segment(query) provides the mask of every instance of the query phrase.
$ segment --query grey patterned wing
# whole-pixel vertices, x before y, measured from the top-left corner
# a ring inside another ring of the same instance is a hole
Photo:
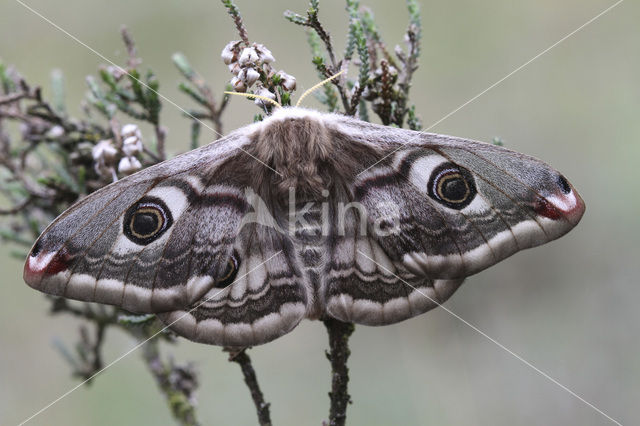
[[[34,246],[25,264],[24,279],[30,286],[49,294],[85,301],[112,304],[137,313],[164,313],[160,318],[175,320],[171,312],[195,309],[199,322],[207,317],[225,323],[226,328],[206,327],[206,335],[173,323],[177,331],[189,338],[210,343],[249,345],[265,342],[293,328],[302,317],[297,308],[306,304],[306,292],[300,288],[292,289],[290,297],[280,300],[272,287],[285,281],[292,287],[301,286],[292,263],[282,249],[287,243],[281,239],[262,240],[244,236],[242,220],[249,207],[245,194],[251,177],[241,171],[245,154],[238,149],[250,141],[240,133],[137,173],[90,195],[66,211],[45,230]],[[196,307],[205,298],[232,283],[231,275],[246,283],[215,295],[216,308],[208,311]],[[267,262],[243,276],[237,272],[261,261]],[[252,328],[251,334],[230,326],[243,324]],[[249,250],[249,244],[262,250],[262,257]],[[243,310],[237,307],[246,302],[253,306]],[[279,309],[289,301],[286,312]],[[270,306],[257,309],[260,304]]]
[[[205,188],[211,179],[225,179],[219,166],[238,155],[237,147],[247,142],[240,137],[230,137],[217,143],[183,155],[144,170],[110,185],[86,197],[59,216],[41,235],[32,249],[24,268],[24,279],[30,286],[47,293],[81,300],[115,304],[135,312],[148,312],[165,307],[181,306],[196,294],[207,290],[198,288],[198,280],[191,280],[180,268],[174,269],[173,264],[181,262],[194,247],[191,240],[200,237],[194,233],[197,214],[206,214],[209,207],[223,211],[243,210],[240,190],[236,189],[233,195],[238,201],[236,207],[229,203],[219,206],[207,203],[219,194],[215,188]],[[212,239],[235,234],[236,219],[227,213],[228,220],[218,223],[202,221],[214,233]]]
[[[232,258],[237,267],[227,281],[213,287],[199,299],[181,309],[158,315],[161,319],[179,334],[198,342],[227,346],[242,347],[265,343],[291,331],[306,315],[308,302],[312,297],[308,286],[296,262],[296,258],[291,242],[281,233],[272,228],[257,224],[249,224],[243,227],[234,244]]]
[[[414,316],[446,300],[467,276],[474,274],[523,249],[539,245],[559,237],[575,227],[584,212],[584,204],[577,192],[562,175],[541,161],[500,147],[463,139],[388,128],[346,120],[337,127],[337,131],[377,156],[374,166],[354,176],[351,182],[351,199],[358,208],[344,222],[357,228],[362,221],[366,228],[352,231],[358,237],[336,239],[331,250],[332,261],[324,291],[327,313],[338,318],[371,324],[385,324]],[[417,294],[425,300],[420,307],[412,302]]]
[[[437,279],[414,273],[406,267],[402,261],[393,260],[374,236],[362,233],[358,229],[364,218],[362,211],[352,210],[344,212],[344,233],[336,233],[328,239],[328,262],[325,270],[320,294],[327,314],[342,321],[370,325],[383,325],[398,322],[430,310],[447,300],[460,285],[464,279]]]

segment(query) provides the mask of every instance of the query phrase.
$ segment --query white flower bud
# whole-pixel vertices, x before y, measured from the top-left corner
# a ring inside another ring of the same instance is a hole
[[[361,96],[363,99],[367,100],[371,100],[374,98],[374,94],[376,94],[372,92],[368,86],[366,86],[363,90]]]
[[[269,98],[275,100],[276,98],[275,94],[271,92],[267,89],[263,87],[263,88],[258,89],[258,91],[254,94],[261,96]],[[265,105],[265,101],[261,100],[263,99],[256,98],[255,100],[255,104],[261,107]]]
[[[246,86],[243,80],[238,77],[233,77],[230,82],[230,83],[233,87],[235,91],[243,93],[246,92]]]
[[[388,65],[387,70],[387,75],[393,77],[397,76],[398,72],[398,70],[394,67],[390,65]],[[374,72],[376,77],[382,77],[382,76],[384,72],[382,67],[378,67],[380,68],[376,68],[375,72]]]
[[[232,74],[236,75],[240,72],[242,68],[240,66],[237,62],[235,62],[228,65],[229,70]]]
[[[123,138],[128,138],[126,137],[134,136],[141,140],[142,136],[141,132],[139,128],[136,124],[133,124],[129,123],[124,125],[121,130],[121,134]]]
[[[117,107],[115,103],[108,103],[106,107],[109,116],[114,116],[117,110]]]
[[[123,153],[127,156],[132,156],[143,151],[143,146],[142,142],[138,137],[134,136],[130,136],[124,139],[122,149]]]
[[[133,157],[123,157],[120,161],[118,167],[118,172],[125,175],[129,175],[136,172],[142,168],[142,166],[140,162],[137,158]]]
[[[260,68],[263,74],[265,74],[267,78],[267,80],[271,80],[275,74],[275,72],[272,67],[268,64],[262,64],[262,65]]]
[[[295,90],[296,88],[296,78],[286,73],[282,70],[280,70],[277,74],[281,79],[281,84],[282,86],[285,90],[290,92]]]
[[[95,163],[94,165],[94,169],[96,173],[100,176],[104,178],[110,178],[114,181],[117,181],[117,175],[114,168],[110,166],[106,166],[105,164]]]
[[[20,122],[19,127],[21,135],[22,135],[23,139],[27,139],[29,135],[30,129],[30,128],[26,123],[22,122]]]
[[[94,169],[98,175],[104,178],[111,178],[115,181],[117,178],[113,167],[118,151],[111,140],[102,140],[92,147],[92,156],[94,160]]]
[[[396,45],[394,49],[394,53],[400,58],[404,58],[405,56],[405,54],[402,48],[398,45]],[[406,40],[406,36],[405,34],[405,38]]]
[[[126,76],[126,71],[124,70],[120,67],[110,65],[106,67],[107,72],[113,76],[116,81],[120,80],[125,74]]]
[[[63,127],[59,125],[55,125],[48,130],[46,134],[46,137],[51,139],[55,139],[60,137],[64,135],[65,131]]]
[[[275,61],[275,59],[270,50],[265,47],[264,45],[260,44],[255,44],[255,48],[258,53],[260,60],[265,63],[271,63]]]
[[[99,164],[108,164],[113,162],[118,152],[116,148],[113,145],[112,141],[110,140],[103,140],[97,143],[92,149],[92,156],[95,162]]]
[[[238,75],[238,77],[244,81],[247,87],[251,87],[259,78],[260,76],[259,72],[252,68],[244,68]]]
[[[127,124],[122,127],[121,132],[123,140],[122,151],[126,156],[131,156],[143,151],[142,134],[139,128],[136,124]]]
[[[258,61],[259,57],[254,47],[248,47],[243,49],[237,62],[242,66],[244,66],[256,63]]]
[[[236,41],[232,41],[227,44],[224,48],[221,53],[221,57],[225,64],[229,65],[236,60],[236,53],[238,45],[241,41],[237,40]]]

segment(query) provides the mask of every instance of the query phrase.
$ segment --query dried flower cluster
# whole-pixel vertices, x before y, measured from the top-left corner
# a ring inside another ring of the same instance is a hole
[[[128,175],[136,172],[142,169],[142,164],[136,156],[143,152],[142,135],[139,127],[135,124],[126,124],[121,129],[120,134],[122,141],[121,145],[115,144],[113,139],[107,139],[99,141],[92,149],[92,156],[96,173],[102,177],[117,180],[117,174]],[[117,165],[117,173],[116,172],[116,163]]]
[[[245,92],[249,88],[260,78],[261,74],[268,74],[272,72],[271,64],[275,59],[270,51],[264,45],[255,43],[251,46],[245,47],[242,46],[242,40],[228,42],[220,55],[224,63],[228,66],[231,73],[236,76],[230,81],[234,89],[239,92]]]
[[[242,39],[229,42],[222,51],[221,58],[234,76],[230,82],[235,91],[244,93],[257,83],[257,89],[251,93],[274,100],[279,92],[290,93],[296,89],[296,79],[282,70],[276,72],[271,64],[276,61],[271,52],[263,44],[253,43],[249,46],[244,46]],[[262,106],[263,100],[256,99],[255,104]]]
[[[228,9],[230,14],[234,19],[242,39],[229,42],[221,52],[221,58],[234,76],[230,82],[233,90],[242,94],[246,92],[271,99],[283,105],[290,105],[290,94],[296,89],[296,78],[282,70],[276,71],[272,65],[276,60],[270,50],[260,43],[249,43],[247,33],[237,8],[233,2],[223,2]],[[269,112],[272,106],[257,98],[254,102]]]
[[[254,43],[245,47],[242,40],[236,40],[228,43],[222,51],[221,58],[234,76],[231,80],[231,85],[236,92],[244,93],[249,90],[257,83],[257,88],[251,93],[271,99],[276,100],[276,95],[283,92],[290,93],[296,90],[296,79],[282,70],[276,72],[272,65],[275,60],[270,50],[260,43]],[[262,106],[263,100],[255,99],[256,105]]]

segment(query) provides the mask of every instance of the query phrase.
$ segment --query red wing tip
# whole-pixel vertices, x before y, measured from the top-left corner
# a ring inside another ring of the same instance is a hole
[[[67,269],[69,265],[69,257],[64,249],[52,252],[39,251],[36,255],[32,252],[26,260],[23,271],[23,279],[30,287],[37,287],[45,276],[49,276],[54,275]]]
[[[585,211],[586,207],[584,202],[580,196],[575,190],[571,190],[568,194],[558,193],[545,198],[541,197],[536,200],[534,207],[534,211],[539,215],[554,220],[565,218],[574,226],[579,222]]]

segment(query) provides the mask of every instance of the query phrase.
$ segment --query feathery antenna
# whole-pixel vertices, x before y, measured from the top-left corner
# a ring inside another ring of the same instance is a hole
[[[301,103],[304,98],[317,89],[327,83],[339,76],[345,72],[344,68],[343,70],[320,82],[310,88],[306,90],[298,100],[295,106],[298,107]]]

